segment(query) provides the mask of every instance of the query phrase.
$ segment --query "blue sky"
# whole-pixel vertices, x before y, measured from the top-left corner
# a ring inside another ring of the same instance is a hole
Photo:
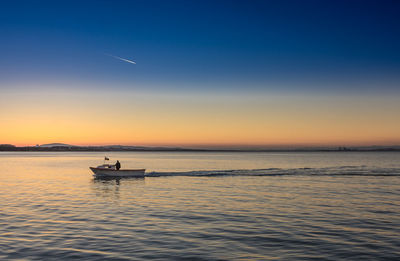
[[[0,18],[0,143],[31,145],[58,142],[73,144],[106,144],[186,146],[331,146],[400,144],[400,122],[397,115],[400,110],[400,1],[309,1],[15,1],[1,2]],[[137,62],[133,64],[111,57],[116,56]]]
[[[11,1],[3,4],[0,13],[0,79],[3,86],[15,83],[33,83],[37,86],[44,82],[90,82],[89,89],[96,85],[130,89],[151,88],[158,90],[184,89],[190,91],[213,89],[227,90],[232,89],[275,91],[345,92],[350,89],[355,92],[368,90],[383,91],[396,91],[399,83],[400,55],[398,48],[400,44],[400,2],[396,1],[83,1]],[[137,65],[127,64],[103,54],[108,53],[136,61]]]

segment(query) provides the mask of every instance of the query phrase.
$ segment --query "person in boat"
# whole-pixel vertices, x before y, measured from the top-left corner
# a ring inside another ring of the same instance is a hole
[[[119,170],[121,167],[121,165],[119,161],[117,159],[116,165],[115,163],[116,170]]]

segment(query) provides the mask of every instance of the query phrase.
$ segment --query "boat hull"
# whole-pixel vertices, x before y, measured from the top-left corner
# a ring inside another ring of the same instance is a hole
[[[117,170],[100,168],[90,167],[95,176],[100,177],[144,177],[145,175],[145,169],[129,169]]]

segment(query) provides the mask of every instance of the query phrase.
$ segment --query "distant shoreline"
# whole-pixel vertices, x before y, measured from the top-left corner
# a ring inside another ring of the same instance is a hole
[[[356,147],[321,148],[304,148],[282,149],[209,149],[187,148],[156,147],[145,147],[123,146],[115,145],[117,146],[75,146],[71,145],[65,146],[54,146],[50,147],[32,146],[27,146],[19,147],[7,144],[0,145],[0,151],[9,152],[400,152],[400,146],[392,146]]]

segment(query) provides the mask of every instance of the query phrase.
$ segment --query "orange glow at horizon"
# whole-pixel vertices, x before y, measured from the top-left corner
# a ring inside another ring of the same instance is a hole
[[[94,94],[55,94],[49,98],[34,94],[22,95],[4,94],[0,99],[0,119],[1,123],[0,134],[0,144],[5,143],[20,146],[59,142],[77,145],[104,145],[109,144],[161,146],[244,145],[254,146],[337,145],[395,145],[400,143],[400,122],[397,114],[400,110],[400,106],[396,99],[385,98],[323,97],[271,96],[255,97],[198,97],[194,95],[179,96],[145,95],[131,93],[124,95],[106,93]]]

